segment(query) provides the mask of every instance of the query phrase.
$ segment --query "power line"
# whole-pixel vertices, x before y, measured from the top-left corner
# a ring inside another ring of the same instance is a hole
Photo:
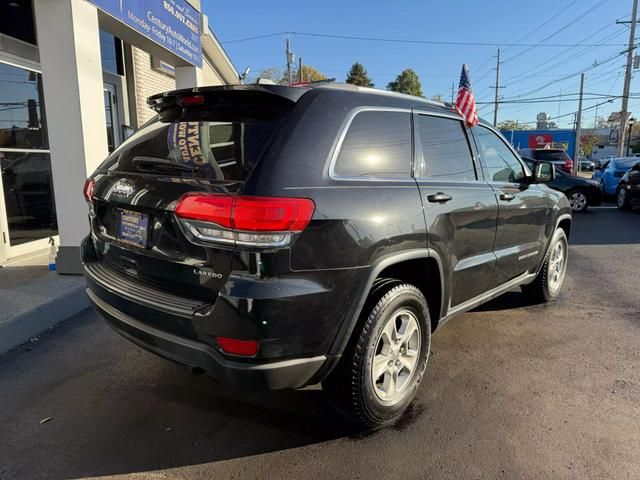
[[[598,8],[610,0],[600,0],[600,2],[594,6],[590,8],[574,19],[543,39],[537,44],[531,46],[519,54],[505,60],[504,59],[504,63],[507,63],[523,55],[534,48],[544,46],[544,42],[552,38],[573,24]]]
[[[582,46],[577,44],[562,43],[546,44],[542,45],[527,43],[507,43],[485,42],[471,42],[439,40],[425,40],[394,38],[340,35],[311,32],[288,31],[268,34],[220,42],[225,45],[284,35],[293,35],[320,38],[326,38],[346,40],[368,41],[377,42],[394,43],[417,44],[442,45],[466,46],[523,47],[561,47]],[[627,44],[585,44],[584,46],[624,46]],[[603,2],[609,0],[602,0]]]

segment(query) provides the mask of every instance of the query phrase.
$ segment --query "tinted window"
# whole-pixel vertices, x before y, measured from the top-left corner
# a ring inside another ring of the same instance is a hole
[[[401,112],[365,111],[356,115],[350,125],[341,147],[334,169],[335,173],[340,176],[351,177],[398,177],[405,178],[410,176],[411,152],[411,117],[409,113]]]
[[[36,44],[34,22],[32,8],[32,0],[5,0],[0,3],[0,33],[13,37],[28,43]]]
[[[422,160],[416,170],[416,175],[441,180],[477,180],[467,139],[461,122],[456,120],[433,116],[419,115],[418,122],[420,141],[422,148]]]
[[[277,120],[258,122],[227,122],[187,121],[163,122],[156,120],[143,127],[118,148],[103,164],[100,168],[121,171],[134,171],[147,168],[133,161],[136,157],[152,157],[195,168],[195,172],[181,173],[185,175],[225,180],[246,180],[268,144],[278,124]]]
[[[547,161],[564,161],[569,158],[567,153],[563,150],[559,151],[547,150],[537,150],[533,152],[534,154],[534,158],[538,160]]]
[[[524,170],[520,162],[499,136],[488,129],[483,127],[478,127],[473,129],[476,143],[482,164],[484,174],[487,181],[510,182],[518,182],[524,178]]]

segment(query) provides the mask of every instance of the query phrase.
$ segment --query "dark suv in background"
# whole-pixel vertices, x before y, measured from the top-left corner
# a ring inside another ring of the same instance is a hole
[[[552,163],[557,169],[569,174],[573,174],[573,161],[565,150],[558,148],[522,148],[517,151],[523,157],[528,157],[538,161],[544,161]]]
[[[635,206],[640,206],[640,158],[635,164],[624,174],[617,185],[616,194],[617,205],[619,209],[628,210]]]
[[[207,373],[233,389],[294,388],[321,382],[332,404],[349,417],[367,426],[384,425],[398,418],[414,397],[426,368],[432,333],[449,319],[518,286],[537,301],[549,301],[559,294],[566,270],[571,216],[567,198],[539,182],[551,180],[555,171],[549,163],[536,163],[533,174],[499,133],[484,123],[470,130],[452,108],[415,97],[350,86],[297,87],[246,85],[176,91],[151,97],[148,104],[159,114],[111,154],[86,183],[85,194],[90,207],[91,232],[82,247],[90,300],[101,314],[122,335],[154,353]]]

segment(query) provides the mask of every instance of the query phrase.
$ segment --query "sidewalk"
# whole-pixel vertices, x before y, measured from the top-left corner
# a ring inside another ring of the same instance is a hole
[[[42,264],[11,266],[0,268],[0,354],[25,342],[58,323],[89,307],[89,303],[85,293],[85,280],[83,276],[67,276],[48,271],[47,266]]]

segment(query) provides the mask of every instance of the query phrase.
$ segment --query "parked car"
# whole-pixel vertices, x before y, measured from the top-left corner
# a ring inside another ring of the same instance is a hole
[[[330,402],[348,417],[370,427],[394,422],[412,401],[426,369],[432,333],[451,318],[518,286],[536,301],[550,301],[559,296],[567,265],[571,210],[566,197],[543,184],[553,179],[553,165],[543,161],[531,172],[506,140],[486,122],[470,130],[452,108],[416,97],[347,85],[292,87],[269,85],[243,85],[180,90],[150,97],[149,104],[159,116],[123,143],[88,179],[84,192],[90,208],[90,234],[81,246],[90,299],[109,324],[129,340],[161,356],[209,374],[233,389],[291,389],[321,382]]]
[[[634,164],[638,162],[637,158],[631,157],[622,157],[609,160],[600,167],[595,170],[592,178],[601,183],[605,195],[612,196],[616,194],[619,181],[624,175]]]
[[[618,183],[616,196],[618,209],[626,210],[630,209],[636,205],[640,205],[640,162],[636,157],[636,162],[623,176]]]
[[[581,170],[586,171],[593,171],[595,168],[595,163],[585,157],[579,157],[580,165]]]
[[[578,213],[585,212],[589,206],[599,206],[602,202],[602,192],[601,185],[596,181],[577,176],[567,174],[561,171],[557,171],[554,179],[545,184],[553,189],[564,193],[569,201],[572,211]],[[535,168],[536,160],[526,157],[522,158],[531,170]]]
[[[530,148],[523,148],[519,150],[519,154],[524,157],[532,158],[538,161],[547,161],[553,163],[557,170],[563,171],[570,174],[573,172],[573,161],[569,156],[565,150],[556,148],[540,148],[536,149]]]

